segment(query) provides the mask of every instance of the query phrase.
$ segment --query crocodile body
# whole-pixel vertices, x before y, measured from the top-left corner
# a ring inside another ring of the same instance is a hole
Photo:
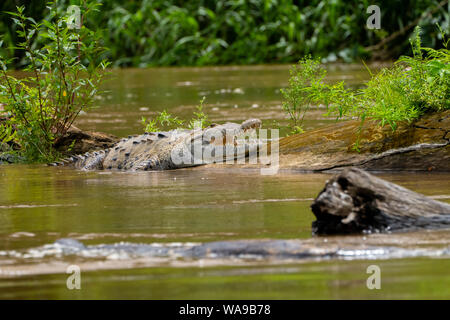
[[[258,147],[259,143],[257,139],[246,139],[246,137],[255,137],[256,129],[261,127],[261,121],[257,119],[245,120],[242,124],[228,123],[220,125],[212,125],[204,129],[186,130],[175,130],[164,132],[145,133],[137,136],[131,136],[123,139],[110,148],[71,157],[49,165],[69,165],[82,170],[100,170],[107,169],[130,170],[162,170],[182,168],[216,162],[231,160],[246,156],[251,151]]]

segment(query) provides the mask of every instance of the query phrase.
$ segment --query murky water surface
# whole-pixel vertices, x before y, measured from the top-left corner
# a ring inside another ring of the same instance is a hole
[[[241,121],[252,117],[261,118],[265,127],[273,127],[274,122],[283,125],[287,124],[287,118],[281,107],[281,98],[280,88],[287,86],[290,65],[276,65],[274,66],[244,66],[188,68],[127,69],[114,71],[105,87],[105,93],[96,100],[96,108],[81,116],[77,124],[82,128],[93,129],[122,136],[142,132],[141,117],[153,117],[159,111],[166,110],[184,120],[190,120],[200,100],[205,97],[204,110],[211,121],[220,123],[226,121]],[[344,80],[348,85],[358,87],[370,77],[367,71],[362,65],[330,65],[328,69],[327,81],[335,82]],[[322,111],[312,112],[306,117],[305,130],[330,123],[335,119],[324,119]],[[377,70],[381,65],[373,65],[372,69]]]
[[[258,170],[197,168],[162,172],[82,172],[68,168],[16,165],[0,167],[0,298],[192,298],[196,299],[227,298],[281,299],[312,298],[450,298],[450,231],[409,232],[392,235],[374,235],[339,237],[311,237],[311,223],[314,219],[309,206],[330,175],[324,174],[301,174],[282,172],[274,176],[261,176]],[[141,132],[140,116],[152,116],[157,111],[165,109],[188,120],[199,99],[206,95],[206,112],[213,121],[240,121],[250,117],[260,117],[269,128],[273,119],[282,123],[286,121],[281,110],[279,88],[285,86],[288,78],[288,66],[257,67],[183,68],[114,71],[113,78],[106,86],[107,92],[97,99],[98,108],[82,116],[78,124],[81,128],[108,132],[121,136]],[[310,257],[306,259],[285,259],[257,257],[237,257],[196,259],[171,256],[131,255],[118,249],[106,251],[95,246],[103,244],[143,244],[165,248],[188,247],[207,242],[244,239],[297,239],[314,248],[342,248],[339,258]],[[422,173],[397,173],[382,177],[414,190],[450,203],[450,174]],[[344,79],[353,86],[361,85],[368,75],[362,66],[332,66],[329,77],[333,81]],[[72,238],[96,249],[69,254],[62,252],[51,243],[60,238]],[[82,290],[66,289],[66,268],[72,264],[80,265],[82,272]],[[382,290],[368,290],[366,268],[372,264],[380,265],[382,273]],[[308,129],[332,122],[316,112],[305,122]]]

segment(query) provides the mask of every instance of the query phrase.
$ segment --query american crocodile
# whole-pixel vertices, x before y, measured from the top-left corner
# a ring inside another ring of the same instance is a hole
[[[241,124],[227,123],[220,125],[214,124],[204,129],[184,130],[173,130],[165,132],[148,132],[143,134],[122,139],[112,147],[107,149],[70,157],[60,162],[51,163],[50,165],[71,165],[78,169],[89,170],[115,169],[124,170],[167,170],[200,165],[209,163],[233,160],[243,157],[256,150],[260,143],[256,136],[256,129],[261,128],[261,121],[257,119],[248,119]]]

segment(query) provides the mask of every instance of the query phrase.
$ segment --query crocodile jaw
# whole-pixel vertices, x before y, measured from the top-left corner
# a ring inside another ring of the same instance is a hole
[[[222,125],[214,125],[200,131],[193,132],[191,140],[183,148],[190,150],[193,160],[195,164],[222,163],[233,163],[235,160],[245,158],[252,151],[256,154],[258,148],[261,144],[257,137],[257,129],[261,127],[261,120],[257,119],[245,120],[242,124],[226,123]]]

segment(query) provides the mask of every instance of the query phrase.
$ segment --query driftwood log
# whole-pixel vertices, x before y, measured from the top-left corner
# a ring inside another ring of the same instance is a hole
[[[432,199],[376,177],[360,169],[352,168],[346,169],[326,183],[325,187],[316,198],[311,206],[313,212],[317,219],[312,225],[313,234],[343,234],[367,232],[382,232],[411,229],[436,228],[450,228],[450,205]]]

